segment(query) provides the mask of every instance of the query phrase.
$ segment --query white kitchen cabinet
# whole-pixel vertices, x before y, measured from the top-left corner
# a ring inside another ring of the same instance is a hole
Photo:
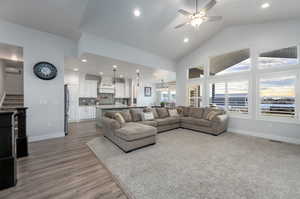
[[[125,81],[125,86],[124,97],[126,98],[130,98],[130,82],[127,78]]]
[[[116,91],[115,98],[124,98],[125,94],[125,84],[123,83],[118,82],[114,85],[116,86]]]
[[[80,106],[79,109],[79,116],[80,120],[94,120],[96,117],[96,107],[94,106]]]
[[[130,96],[130,88],[131,84],[129,80],[127,79],[126,78],[125,82],[119,83],[121,82],[117,82],[115,86],[116,86],[116,93],[115,97],[118,98],[130,98],[131,94]]]

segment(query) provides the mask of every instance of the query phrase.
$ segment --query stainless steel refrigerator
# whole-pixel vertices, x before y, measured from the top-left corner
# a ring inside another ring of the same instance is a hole
[[[66,83],[64,86],[64,129],[65,135],[68,135],[68,125],[69,113],[70,97],[68,86]]]

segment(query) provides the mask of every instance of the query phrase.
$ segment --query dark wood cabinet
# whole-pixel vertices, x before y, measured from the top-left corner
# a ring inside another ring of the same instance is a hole
[[[16,138],[15,129],[15,116],[16,112],[2,111],[0,111],[0,190],[2,189],[11,187],[16,185],[17,181],[17,172],[16,151],[16,145],[15,136]]]
[[[17,149],[16,154],[17,152],[17,158],[19,158],[28,156],[28,143],[26,129],[26,112],[27,108],[25,107],[21,107],[23,108],[16,108],[17,112],[17,128],[18,134],[16,140]]]

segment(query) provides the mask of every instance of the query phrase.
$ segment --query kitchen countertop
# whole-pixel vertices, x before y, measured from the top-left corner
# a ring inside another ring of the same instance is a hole
[[[95,107],[98,109],[106,110],[115,109],[120,109],[135,108],[145,108],[145,106],[135,106],[119,105],[99,105]]]

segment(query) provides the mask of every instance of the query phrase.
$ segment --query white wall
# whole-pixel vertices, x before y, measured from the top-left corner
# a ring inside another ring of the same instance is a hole
[[[155,88],[156,90],[155,84],[152,83],[142,82],[141,86],[138,88],[137,95],[137,106],[151,106],[156,105],[156,93]],[[146,87],[151,87],[152,89],[152,93],[151,97],[145,97],[144,94],[144,88]]]
[[[61,37],[27,28],[22,26],[0,21],[0,42],[23,47],[24,57],[24,103],[28,108],[27,127],[27,131],[30,141],[62,136],[64,135],[64,86],[64,56],[76,55],[76,43]],[[38,79],[33,73],[33,65],[40,61],[47,61],[55,65],[58,70],[58,75],[54,80],[46,81]]]
[[[188,67],[193,66],[204,65],[206,68],[206,72],[209,65],[209,57],[233,51],[247,48],[251,48],[251,57],[254,58],[261,52],[271,50],[292,46],[300,44],[300,21],[281,21],[283,22],[250,25],[230,27],[225,29],[210,40],[205,43],[198,49],[181,60],[176,66],[177,74],[177,104],[182,105],[187,105],[187,85],[191,82],[187,80],[187,71]],[[254,113],[250,119],[235,118],[231,118],[229,126],[231,130],[236,132],[291,142],[300,144],[300,125],[295,123],[296,124],[258,120]],[[253,81],[255,78],[256,73],[254,69],[251,75]],[[255,99],[255,86],[253,86],[253,99]],[[202,83],[207,84],[207,78],[203,78]],[[195,80],[194,83],[200,82],[200,80]],[[207,89],[204,94],[208,93]]]
[[[4,68],[4,64],[2,60],[0,60],[0,104],[2,99],[2,98],[5,91],[5,87],[4,83],[5,75],[4,77],[5,73]]]
[[[92,34],[83,33],[80,39],[78,47],[78,54],[80,55],[84,53],[90,53],[115,59],[131,63],[137,64],[154,68],[164,69],[166,70],[175,71],[175,62],[165,58],[143,51],[139,49],[116,42],[91,35]]]
[[[8,94],[14,94],[23,95],[24,91],[23,86],[23,73],[19,74],[6,73],[5,76],[5,92]]]

